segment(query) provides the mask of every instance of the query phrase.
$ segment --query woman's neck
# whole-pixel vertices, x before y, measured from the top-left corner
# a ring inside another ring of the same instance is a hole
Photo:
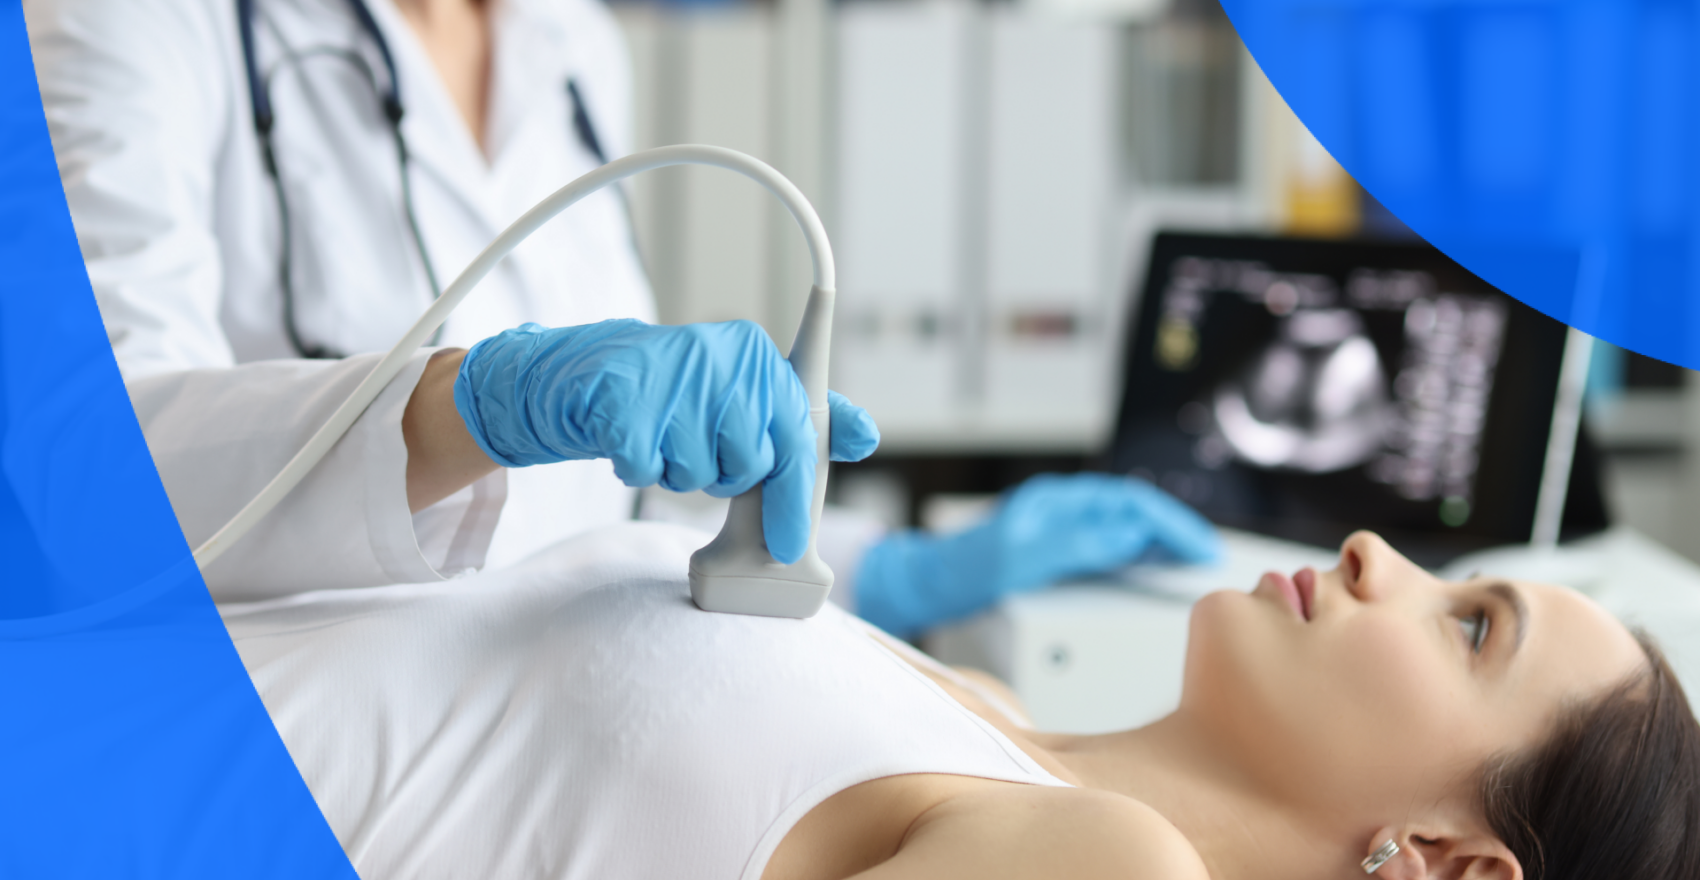
[[[1078,776],[1085,786],[1125,794],[1157,810],[1183,833],[1202,857],[1213,880],[1306,880],[1336,875],[1351,844],[1350,829],[1319,817],[1303,816],[1298,809],[1260,792],[1254,780],[1206,734],[1193,727],[1180,712],[1141,729],[1097,736],[1038,735],[1033,739]]]

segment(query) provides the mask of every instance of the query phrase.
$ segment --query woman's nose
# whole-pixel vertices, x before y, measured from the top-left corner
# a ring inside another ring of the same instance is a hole
[[[1395,583],[1406,582],[1410,579],[1399,575],[1417,573],[1416,566],[1399,554],[1378,535],[1372,532],[1360,531],[1348,537],[1342,544],[1337,572],[1347,590],[1360,601],[1369,602],[1385,599]],[[1408,573],[1401,569],[1412,569]]]

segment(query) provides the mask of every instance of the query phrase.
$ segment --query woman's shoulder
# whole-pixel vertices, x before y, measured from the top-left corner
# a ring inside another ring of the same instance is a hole
[[[1063,876],[1085,880],[1138,877],[1153,880],[1208,880],[1208,871],[1188,839],[1159,813],[1139,801],[1106,791],[1032,786],[999,787],[952,798],[918,818],[893,858],[863,875],[870,880],[903,880],[907,878],[976,878],[980,880],[1025,880]]]

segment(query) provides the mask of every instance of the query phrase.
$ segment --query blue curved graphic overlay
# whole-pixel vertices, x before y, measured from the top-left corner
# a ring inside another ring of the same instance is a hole
[[[1696,120],[1700,113],[1700,11],[1693,2],[1643,0],[1223,0],[1222,4],[1258,64],[1301,120],[1347,171],[1400,220],[1484,279],[1555,318],[1627,349],[1692,368],[1700,368],[1700,283]]]
[[[355,877],[265,713],[200,579],[145,446],[102,328],[70,222],[42,115],[20,4],[0,6],[0,263],[6,274],[0,289],[0,551],[7,569],[0,590],[0,878],[250,877]]]

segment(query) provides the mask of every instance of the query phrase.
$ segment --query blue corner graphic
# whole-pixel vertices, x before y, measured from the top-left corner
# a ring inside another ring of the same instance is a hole
[[[355,878],[353,871],[298,774],[243,668],[189,554],[129,404],[93,299],[58,178],[31,63],[21,4],[0,6],[0,267],[0,538],[7,571],[0,579],[0,878]]]
[[[1222,4],[1257,63],[1310,131],[1376,199],[1412,229],[1493,285],[1567,324],[1625,348],[1691,368],[1700,368],[1700,180],[1695,122],[1700,118],[1700,24],[1695,3],[1660,0],[1223,0]]]

